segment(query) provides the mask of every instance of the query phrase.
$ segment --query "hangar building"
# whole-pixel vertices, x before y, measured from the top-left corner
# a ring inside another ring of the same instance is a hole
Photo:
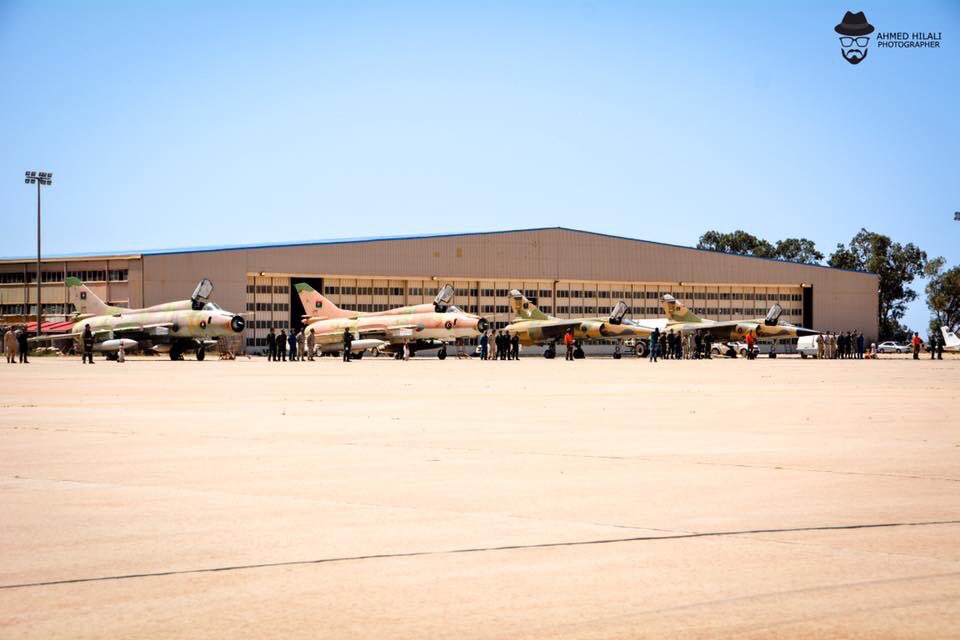
[[[53,321],[72,311],[64,281],[67,276],[77,276],[108,303],[135,308],[188,297],[201,277],[209,277],[216,286],[212,298],[225,309],[252,313],[244,338],[247,348],[262,346],[268,329],[300,326],[303,309],[291,284],[304,280],[342,307],[370,311],[431,301],[437,288],[448,281],[457,288],[454,303],[468,312],[483,315],[499,329],[510,321],[508,290],[518,288],[546,312],[561,317],[604,315],[622,298],[632,308],[632,317],[660,317],[659,297],[669,292],[704,318],[727,320],[763,316],[775,301],[783,307],[785,321],[824,331],[862,330],[868,342],[878,339],[878,277],[874,274],[760,258],[738,256],[611,235],[556,227],[509,231],[378,238],[50,257],[43,259],[41,273],[43,312]],[[0,259],[0,325],[19,321],[36,313],[35,259]]]

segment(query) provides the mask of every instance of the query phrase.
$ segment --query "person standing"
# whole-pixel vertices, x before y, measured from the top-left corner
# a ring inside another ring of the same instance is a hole
[[[565,359],[569,361],[574,361],[574,344],[573,329],[568,328],[565,334],[563,339],[566,350],[566,355]]]
[[[701,357],[703,340],[703,336],[701,331],[697,331],[694,337],[694,359],[700,359]]]
[[[297,345],[298,347],[297,328],[292,328],[290,333],[288,337],[289,353],[289,359],[291,363],[297,361]]]
[[[20,364],[29,363],[28,356],[28,336],[25,328],[20,328],[17,333],[17,339],[19,360]]]
[[[117,357],[117,363],[125,363],[125,350],[123,341],[121,339],[119,346]],[[91,364],[92,362],[92,352],[91,354]]]
[[[403,347],[402,357],[403,361],[409,361],[410,357],[410,347],[408,342],[404,342]]]
[[[920,340],[918,332],[915,332],[913,337],[911,341],[913,349],[913,359],[918,361],[922,341]]]
[[[500,356],[500,360],[508,360],[510,355],[510,347],[509,340],[507,336],[504,332],[500,332],[500,343],[498,349]]]
[[[306,348],[305,346],[306,338],[304,330],[300,330],[297,334],[297,339],[298,361],[302,362],[305,361],[305,352]]]
[[[277,337],[276,342],[277,354],[274,361],[276,362],[281,361],[286,362],[287,336],[285,330],[282,328],[280,333]]]
[[[837,359],[837,348],[838,342],[836,333],[831,333],[830,338],[830,359]]]
[[[481,360],[486,360],[488,355],[488,346],[489,340],[486,331],[484,331],[479,340],[480,352],[480,356]]]
[[[864,337],[861,331],[857,330],[857,335],[856,341],[857,347],[857,359],[863,359],[864,355]]]
[[[659,353],[660,333],[659,328],[655,328],[649,339],[649,362],[657,362]]]
[[[667,347],[667,351],[664,355],[665,358],[668,359],[672,358],[675,346],[675,338],[674,333],[672,329],[670,329],[667,334],[666,341]]]
[[[938,336],[937,345],[937,359],[942,361],[942,357],[945,346],[945,338],[942,334]]]
[[[93,354],[94,338],[89,324],[85,325],[82,337],[82,363],[88,363],[93,364]]]
[[[937,334],[933,331],[928,338],[927,344],[930,355],[931,360],[935,359],[937,348]]]
[[[706,332],[704,338],[704,359],[712,359],[712,349],[713,337],[710,332]]]
[[[271,327],[266,338],[266,342],[268,350],[268,361],[275,361],[277,358],[277,352],[276,335],[273,327]]]
[[[687,348],[686,359],[696,359],[696,337],[695,333],[691,332],[687,337]]]
[[[315,329],[310,327],[307,333],[306,343],[307,351],[307,357],[309,361],[314,361],[315,343]]]
[[[497,351],[498,353],[499,341],[495,329],[491,331],[491,336],[488,343],[490,349],[489,358],[490,361],[495,361],[498,356]]]
[[[746,341],[748,357],[749,359],[753,359],[755,356],[754,352],[753,352],[755,341],[752,333],[746,333]]]
[[[6,331],[3,338],[5,354],[7,359],[7,363],[16,363],[17,345],[17,339],[14,330],[11,328]]]
[[[343,351],[343,361],[349,363],[351,358],[351,354],[353,338],[352,334],[348,328],[345,328],[343,334],[343,338],[342,338],[344,350]],[[408,359],[408,347],[407,343],[404,343],[404,359]]]
[[[817,351],[817,359],[821,361],[824,357],[824,343],[823,334],[818,334],[816,339]]]
[[[519,336],[516,334],[514,334],[511,339],[511,348],[512,356],[515,361],[519,360],[519,353],[520,345]]]

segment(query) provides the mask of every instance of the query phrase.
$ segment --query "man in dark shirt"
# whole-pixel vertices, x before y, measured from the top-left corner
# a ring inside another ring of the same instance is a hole
[[[352,334],[348,328],[345,328],[343,335],[343,343],[344,347],[343,356],[343,362],[350,362],[352,344],[353,338]]]
[[[17,331],[17,338],[19,358],[19,363],[29,363],[28,356],[29,345],[28,344],[28,335],[25,328]]]
[[[511,350],[512,356],[514,360],[519,360],[519,337],[515,334],[511,339]]]
[[[268,350],[268,361],[273,361],[277,359],[277,354],[276,335],[273,327],[271,327],[266,338],[266,342]]]
[[[276,344],[277,352],[275,359],[275,361],[286,361],[287,336],[285,330],[281,329],[281,331],[277,338]]]
[[[93,355],[94,337],[89,325],[85,325],[82,337],[82,345],[83,349],[82,356],[82,363],[87,363],[94,364]]]

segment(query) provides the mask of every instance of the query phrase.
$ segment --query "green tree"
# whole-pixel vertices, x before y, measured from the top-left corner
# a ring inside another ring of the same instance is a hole
[[[775,245],[768,241],[742,230],[738,230],[728,233],[713,230],[705,232],[700,238],[696,248],[731,254],[779,259],[811,264],[819,264],[825,256],[817,250],[814,242],[804,238],[789,238],[777,241]]]
[[[926,298],[928,307],[931,311],[930,332],[939,331],[940,327],[945,326],[951,331],[957,331],[960,327],[960,266],[943,271],[945,260],[941,258],[936,258],[927,264],[926,273],[930,278],[926,287]]]
[[[788,238],[783,240],[777,241],[775,249],[776,257],[783,260],[808,264],[820,264],[824,258],[824,254],[817,250],[814,242],[804,238]]]
[[[927,264],[927,254],[912,243],[904,245],[894,242],[887,236],[861,228],[848,245],[838,244],[835,252],[829,257],[828,264],[832,267],[871,272],[879,275],[879,327],[881,339],[905,339],[909,334],[909,329],[900,322],[906,310],[906,305],[917,298],[917,293],[908,286],[917,278],[924,275]]]

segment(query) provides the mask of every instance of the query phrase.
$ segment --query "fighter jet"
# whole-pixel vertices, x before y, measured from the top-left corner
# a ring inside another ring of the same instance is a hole
[[[169,352],[170,360],[182,360],[184,352],[195,352],[197,360],[203,360],[207,347],[215,344],[218,337],[241,334],[246,326],[243,316],[224,310],[208,299],[214,287],[208,279],[202,279],[189,299],[138,309],[131,309],[107,305],[76,277],[68,277],[65,281],[77,311],[74,323],[69,333],[33,338],[32,341],[58,341],[71,338],[79,347],[86,327],[90,327],[96,343],[95,350],[109,352],[118,350],[122,343],[125,350],[130,348],[132,341],[136,346]]]
[[[666,323],[646,320],[637,320],[636,322],[652,328],[657,324],[662,332],[671,330],[684,334],[702,331],[710,333],[713,338],[718,341],[733,340],[740,340],[749,335],[759,338],[777,338],[798,337],[818,334],[815,330],[780,322],[782,307],[775,303],[764,318],[726,321],[714,321],[698,317],[670,294],[665,294],[662,298],[662,304],[666,317]]]
[[[510,290],[511,306],[515,316],[513,321],[503,329],[509,334],[518,336],[524,346],[548,344],[543,357],[550,359],[556,357],[556,343],[571,328],[576,340],[594,339],[609,340],[622,340],[649,336],[653,329],[645,326],[636,325],[624,317],[629,308],[622,300],[615,306],[609,317],[561,319],[545,314],[518,290]]]
[[[352,314],[344,316],[336,315],[345,311],[328,301],[324,304],[333,307],[326,310],[335,317],[313,320],[303,329],[308,338],[312,332],[318,349],[323,352],[340,351],[344,346],[344,331],[348,330],[353,338],[352,351],[360,351],[375,346],[381,350],[399,355],[406,343],[411,352],[440,347],[438,358],[442,360],[447,356],[446,345],[459,339],[476,337],[487,329],[489,323],[483,318],[450,310],[439,312],[432,309],[428,312],[356,316]]]
[[[944,338],[944,351],[951,352],[960,352],[960,337],[957,336],[955,332],[949,331],[947,327],[940,327]]]
[[[459,309],[450,304],[454,294],[454,289],[452,285],[446,283],[440,290],[432,303],[428,303],[399,307],[378,312],[363,312],[340,308],[307,283],[298,283],[294,285],[306,313],[303,317],[306,324],[326,319],[337,318],[355,318],[371,316],[414,314],[419,313],[442,313],[448,311],[464,313]]]

